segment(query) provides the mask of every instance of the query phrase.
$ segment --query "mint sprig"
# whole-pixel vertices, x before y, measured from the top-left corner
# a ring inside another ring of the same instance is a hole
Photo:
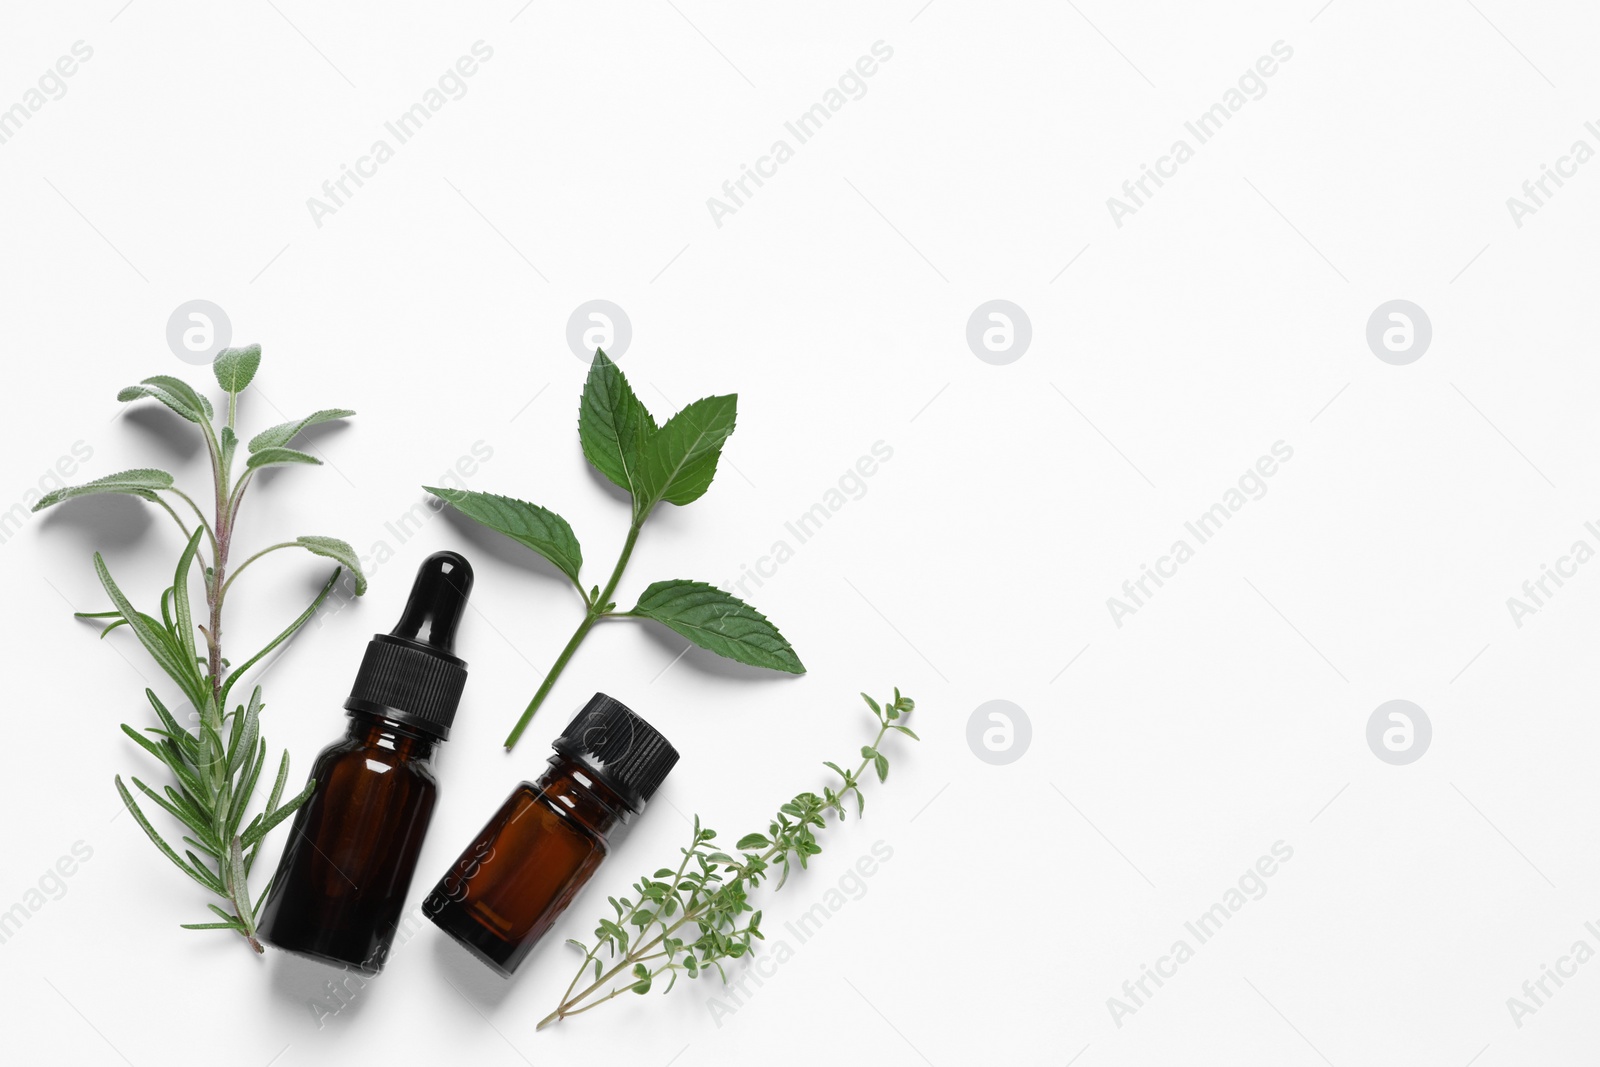
[[[683,579],[655,582],[646,589],[632,610],[618,612],[612,599],[646,521],[661,502],[682,506],[702,497],[712,483],[724,443],[735,429],[737,397],[732,395],[697,399],[659,426],[614,363],[598,348],[579,403],[579,438],[585,457],[602,475],[630,495],[632,517],[626,540],[605,587],[586,587],[581,579],[582,549],[569,523],[554,511],[517,498],[482,492],[423,487],[474,521],[513,540],[544,557],[572,582],[585,603],[585,615],[504,743],[512,748],[593,626],[605,618],[633,618],[657,621],[703,649],[748,665],[796,674],[806,671],[794,649],[767,617],[749,604],[707,583]]]

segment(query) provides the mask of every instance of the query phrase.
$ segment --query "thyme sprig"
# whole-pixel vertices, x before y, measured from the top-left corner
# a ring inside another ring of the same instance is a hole
[[[815,832],[827,827],[827,813],[846,819],[846,801],[853,797],[858,817],[864,813],[862,775],[872,766],[880,782],[886,781],[890,764],[880,747],[891,730],[919,739],[901,720],[914,709],[914,701],[895,690],[893,699],[882,704],[865,694],[861,695],[880,725],[873,742],[860,748],[861,763],[850,771],[831,761],[825,764],[841,778],[838,787],[825,787],[821,796],[804,791],[780,807],[765,832],[748,833],[735,844],[738,858],[715,848],[716,831],[704,826],[696,815],[690,847],[680,849],[683,858],[676,868],[663,868],[633,884],[634,897],[608,898],[615,917],[600,919],[591,945],[569,940],[584,956],[558,1007],[538,1023],[538,1030],[590,1010],[629,992],[644,995],[666,974],[669,992],[681,971],[693,980],[714,969],[726,983],[723,961],[739,959],[753,951],[753,941],[765,939],[760,928],[763,913],[750,903],[750,894],[777,871],[776,889],[784,885],[795,863],[803,869],[821,850]],[[593,968],[594,980],[578,989]],[[600,956],[615,961],[608,969]]]
[[[227,907],[207,903],[217,921],[183,924],[185,929],[224,929],[238,932],[257,953],[256,920],[267,889],[252,899],[247,880],[264,836],[309,797],[315,783],[281,804],[290,758],[284,751],[265,808],[244,822],[266,759],[266,741],[260,736],[261,688],[257,684],[247,702],[224,714],[232,689],[247,672],[309,620],[347,568],[360,596],[367,586],[352,546],[333,537],[305,536],[256,551],[229,575],[228,566],[242,502],[258,471],[283,464],[321,464],[317,458],[286,446],[306,427],[355,414],[347,409],[329,409],[265,430],[249,440],[244,470],[234,478],[237,402],[260,366],[260,345],[222,351],[211,366],[228,399],[225,421],[217,427],[212,403],[181,379],[157,375],[118,393],[121,402],[153,397],[200,429],[211,462],[213,510],[209,518],[168,472],[146,468],[120,472],[80,486],[59,489],[38,500],[35,511],[81,496],[115,493],[135,496],[162,507],[186,538],[171,584],[160,596],[160,619],[137,610],[114,580],[100,552],[92,558],[100,581],[113,604],[112,610],[76,613],[81,618],[111,620],[99,636],[126,626],[199,715],[198,730],[183,727],[151,688],[144,691],[161,725],[140,731],[123,723],[122,731],[168,770],[175,781],[159,791],[130,775],[136,790],[186,828],[183,858],[154,828],[119,775],[114,781],[121,800],[156,847],[191,879],[223,899]],[[337,561],[338,566],[310,605],[267,645],[235,667],[225,656],[222,642],[225,600],[235,580],[262,556],[286,548],[300,548]],[[204,616],[195,618],[189,584],[197,567],[205,590]],[[193,512],[198,524],[192,529],[161,494],[167,492]],[[203,656],[195,640],[196,630],[205,639]]]

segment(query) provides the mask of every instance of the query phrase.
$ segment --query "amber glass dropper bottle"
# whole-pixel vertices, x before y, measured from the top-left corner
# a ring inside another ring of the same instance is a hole
[[[346,735],[319,754],[310,775],[318,783],[310,799],[297,812],[259,924],[263,939],[278,948],[371,975],[379,973],[391,947],[438,792],[431,762],[437,744],[447,738],[467,676],[466,664],[453,652],[455,634],[474,580],[466,558],[444,550],[428,557],[419,569],[403,615],[391,633],[374,635],[345,705],[349,715]]]
[[[596,694],[553,744],[555,754],[538,782],[522,782],[424,901],[423,909],[433,922],[500,975],[508,978],[593,874],[608,853],[610,833],[642,810],[680,757],[663,736],[629,708],[605,694]]]

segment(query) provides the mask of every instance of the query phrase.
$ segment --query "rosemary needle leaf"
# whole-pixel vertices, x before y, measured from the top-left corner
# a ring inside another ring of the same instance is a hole
[[[330,537],[300,537],[298,545],[340,563],[309,608],[255,655],[236,667],[221,646],[226,592],[258,552],[229,572],[228,562],[245,490],[257,468],[282,464],[318,464],[319,459],[286,446],[307,426],[353,415],[349,409],[330,409],[266,430],[250,440],[245,471],[233,470],[241,435],[236,427],[237,395],[248,387],[260,368],[260,347],[226,349],[213,363],[214,375],[229,397],[223,413],[181,379],[159,374],[118,393],[119,401],[154,398],[197,426],[213,468],[206,491],[195,496],[216,499],[215,512],[207,517],[167,472],[151,469],[128,470],[76,487],[63,487],[41,498],[34,510],[86,495],[121,492],[159,505],[186,535],[169,585],[160,593],[157,618],[136,609],[99,552],[93,556],[94,569],[111,602],[110,610],[74,613],[79,617],[108,621],[99,637],[125,626],[173,684],[198,721],[192,728],[180,723],[152,688],[145,691],[159,724],[142,731],[125,724],[122,732],[171,772],[171,783],[154,788],[134,776],[134,787],[186,830],[183,857],[154,828],[119,775],[114,782],[120,797],[152,844],[188,877],[232,906],[232,911],[208,904],[219,921],[183,925],[189,929],[225,929],[239,932],[257,953],[262,949],[254,934],[260,899],[251,907],[247,877],[263,837],[311,794],[313,782],[287,804],[280,804],[290,764],[284,752],[266,808],[240,833],[266,762],[267,746],[261,734],[262,695],[258,685],[247,704],[227,713],[229,691],[250,668],[304,625],[330,593],[343,568],[358,572],[359,559],[346,543]],[[159,494],[168,490],[190,505],[200,523],[193,531]],[[195,569],[200,570],[203,603],[191,597]],[[365,592],[365,578],[356,573],[356,595]]]

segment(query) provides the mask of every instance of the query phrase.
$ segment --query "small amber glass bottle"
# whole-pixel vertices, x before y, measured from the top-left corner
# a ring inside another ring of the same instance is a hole
[[[260,928],[264,939],[275,947],[373,975],[381,970],[394,938],[438,793],[431,760],[438,743],[447,738],[466,679],[466,664],[453,654],[453,639],[473,581],[471,566],[456,552],[438,552],[422,563],[401,621],[390,634],[374,636],[345,706],[350,715],[346,735],[320,753],[311,771],[316,790],[297,812],[264,908]]]
[[[538,782],[522,782],[424,901],[423,909],[433,922],[499,974],[508,978],[594,873],[608,851],[608,834],[642,809],[680,757],[664,736],[621,703],[597,693],[554,743],[556,753]]]

